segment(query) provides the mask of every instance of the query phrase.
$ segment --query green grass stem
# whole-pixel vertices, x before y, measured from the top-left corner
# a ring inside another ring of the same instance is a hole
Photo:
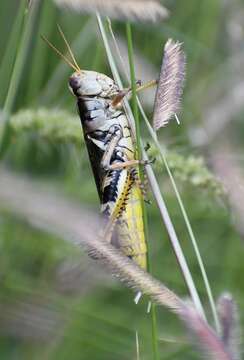
[[[132,93],[132,103],[133,113],[135,121],[136,138],[137,158],[142,160],[141,141],[140,123],[139,116],[139,111],[137,101],[137,96],[136,87],[137,89],[136,81],[134,63],[134,56],[132,35],[132,31],[130,23],[127,23],[126,26],[127,42],[128,52],[128,56],[130,68],[131,85]],[[157,323],[156,309],[154,304],[152,304],[151,312],[152,330],[152,334],[153,356],[154,360],[159,360],[158,338]],[[148,271],[151,272],[150,258],[149,255],[149,243],[148,239],[149,237],[148,226],[147,213],[145,205],[143,198],[141,203],[143,215],[143,219],[145,236],[148,252],[147,253],[147,261]],[[139,176],[142,182],[144,179],[142,166],[139,166]]]
[[[8,40],[7,46],[0,66],[0,81],[1,85],[0,100],[0,106],[3,107],[5,97],[8,90],[8,86],[11,75],[18,46],[20,38],[25,17],[26,13],[26,0],[19,1],[20,2],[16,18],[14,22],[12,30]]]
[[[0,148],[0,158],[4,155],[9,143],[11,135],[11,129],[9,123],[10,116],[14,108],[15,102],[17,98],[19,89],[21,82],[25,65],[28,59],[34,39],[33,34],[35,31],[37,25],[41,10],[42,2],[41,0],[37,0],[32,3],[28,14],[28,18],[25,24],[23,31],[19,48],[17,54],[8,90],[3,110],[3,120],[5,124],[3,134],[1,139]]]

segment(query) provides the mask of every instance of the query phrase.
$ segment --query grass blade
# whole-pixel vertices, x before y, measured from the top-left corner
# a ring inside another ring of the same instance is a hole
[[[11,129],[9,125],[9,119],[14,107],[22,77],[24,68],[30,52],[33,39],[33,34],[35,31],[41,11],[41,7],[43,2],[41,0],[37,0],[32,3],[29,11],[28,16],[25,27],[24,27],[19,49],[16,58],[11,78],[7,95],[4,105],[3,112],[3,120],[5,123],[0,145],[0,158],[2,157],[9,143],[11,135]]]
[[[10,77],[11,77],[11,72],[13,68],[15,56],[16,56],[17,49],[19,42],[23,24],[26,13],[26,0],[22,0],[19,5],[17,17],[16,18],[9,38],[7,47],[0,66],[0,80],[1,84],[0,101],[0,107],[4,102],[7,91]]]

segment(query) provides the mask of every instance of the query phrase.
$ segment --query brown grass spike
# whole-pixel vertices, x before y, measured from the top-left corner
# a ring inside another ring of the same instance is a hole
[[[185,74],[185,55],[182,49],[181,43],[175,42],[171,39],[169,39],[166,44],[164,50],[164,54],[156,95],[154,107],[153,124],[154,129],[157,130],[162,127],[166,126],[172,117],[179,111],[183,89]]]

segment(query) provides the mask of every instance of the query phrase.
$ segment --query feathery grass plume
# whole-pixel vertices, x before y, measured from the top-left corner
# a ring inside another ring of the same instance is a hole
[[[233,360],[233,358],[229,352],[226,348],[223,342],[215,332],[199,314],[196,310],[191,303],[185,305],[180,313],[181,318],[188,329],[190,337],[192,338],[191,342],[196,345],[205,356],[209,360]]]
[[[222,197],[226,195],[226,191],[223,185],[220,181],[208,168],[205,161],[202,157],[190,155],[191,156],[183,156],[173,151],[166,151],[168,163],[175,177],[188,186],[192,186],[198,189],[206,190],[208,192],[218,197],[218,196]],[[156,161],[155,165],[158,170],[162,169],[162,162],[160,158],[154,153],[153,157],[156,157],[157,161]],[[151,154],[151,152],[148,153]]]
[[[236,304],[231,294],[225,293],[220,296],[217,303],[219,316],[221,327],[221,336],[222,340],[226,347],[229,351],[232,356],[233,360],[241,360],[241,352],[240,348],[241,342],[241,333],[239,320],[239,316]]]
[[[10,124],[11,130],[15,138],[23,133],[24,134],[30,132],[34,133],[49,142],[59,144],[71,143],[75,145],[80,146],[83,138],[82,137],[81,129],[79,121],[77,121],[77,117],[63,110],[51,109],[39,108],[34,110],[29,109],[25,110],[21,110],[15,114],[10,118]],[[0,124],[0,134],[2,129]]]
[[[164,53],[162,65],[159,78],[155,101],[154,107],[153,124],[154,129],[157,130],[162,127],[167,125],[170,119],[179,111],[185,75],[185,54],[182,49],[182,44],[177,41],[176,43],[171,39],[169,39],[166,44],[164,48]]]
[[[5,170],[0,169],[0,209],[10,212],[23,219],[32,225],[42,230],[48,231],[76,246],[81,246],[100,259],[106,267],[124,283],[129,287],[137,291],[140,291],[149,296],[157,303],[166,307],[180,317],[184,324],[194,336],[194,344],[197,342],[202,350],[209,355],[208,359],[219,360],[233,360],[229,355],[222,341],[205,321],[193,305],[186,303],[159,281],[139,267],[113,246],[99,237],[99,223],[94,215],[86,211],[82,211],[80,207],[74,204],[69,202],[57,194],[54,195],[40,188],[40,184],[35,184],[31,181],[25,178],[11,174]],[[90,224],[89,228],[86,224]]]
[[[56,4],[60,6],[69,8],[79,12],[90,13],[94,13],[98,12],[105,16],[120,20],[145,21],[152,21],[154,22],[160,19],[164,19],[168,16],[168,12],[166,8],[162,6],[158,0],[122,0],[124,1],[116,0],[54,0]]]
[[[188,186],[194,187],[198,189],[205,190],[213,195],[217,197],[222,197],[226,196],[226,190],[224,186],[221,182],[208,168],[206,162],[202,156],[188,155],[190,156],[179,154],[173,150],[169,150],[165,148],[162,148],[167,158],[168,164],[175,178],[185,185]],[[149,158],[155,158],[154,168],[158,171],[165,171],[163,167],[163,160],[158,149],[158,147],[151,143],[148,152]]]

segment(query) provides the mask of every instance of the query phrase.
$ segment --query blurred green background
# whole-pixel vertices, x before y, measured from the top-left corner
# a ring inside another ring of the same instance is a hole
[[[183,159],[176,177],[204,261],[215,298],[228,289],[238,303],[243,326],[244,288],[243,276],[244,268],[243,258],[244,252],[242,214],[236,195],[240,189],[240,204],[242,200],[242,181],[227,165],[231,162],[241,175],[243,164],[243,127],[244,81],[243,75],[244,51],[244,6],[242,1],[196,0],[179,1],[169,0],[162,3],[170,10],[169,20],[155,24],[133,24],[136,70],[138,79],[145,81],[158,74],[161,65],[163,45],[169,37],[183,42],[187,58],[187,72],[180,126],[174,121],[167,128],[160,131],[160,140],[170,153],[179,154]],[[14,218],[0,214],[0,359],[100,359],[136,359],[136,330],[139,335],[141,359],[152,359],[151,330],[150,316],[146,313],[147,303],[144,298],[137,306],[133,301],[134,294],[122,286],[94,261],[52,236],[37,231]],[[56,23],[60,24],[70,43],[81,67],[110,74],[105,51],[98,31],[95,17],[81,15],[59,9],[49,0],[39,3],[29,43],[26,62],[12,110],[11,122],[25,119],[27,126],[16,130],[2,162],[8,169],[26,174],[50,189],[57,190],[95,211],[99,211],[98,200],[81,134],[77,131],[77,139],[70,141],[68,128],[62,125],[68,136],[57,136],[58,122],[62,124],[75,117],[79,128],[75,102],[68,89],[67,82],[71,71],[40,38],[41,33],[65,53],[65,47],[58,33]],[[189,296],[156,207],[153,201],[148,207],[152,266],[154,275],[182,296]],[[0,78],[1,82],[0,107],[4,106],[14,62],[20,40],[23,17],[20,13],[24,2],[3,0],[0,4]],[[200,359],[196,351],[189,346],[183,329],[178,320],[164,309],[157,307],[160,359]],[[209,317],[212,322],[204,286],[193,250],[174,194],[165,171],[157,168],[159,181],[193,276]],[[201,176],[202,162],[197,168],[188,161],[192,157],[204,157],[207,165],[216,178],[222,180],[227,189],[225,194],[216,191]],[[126,57],[125,24],[113,21],[113,28],[124,56]],[[153,108],[153,92],[143,97],[145,108],[150,118]],[[145,129],[145,139],[150,140]],[[173,157],[173,167],[178,168]]]

